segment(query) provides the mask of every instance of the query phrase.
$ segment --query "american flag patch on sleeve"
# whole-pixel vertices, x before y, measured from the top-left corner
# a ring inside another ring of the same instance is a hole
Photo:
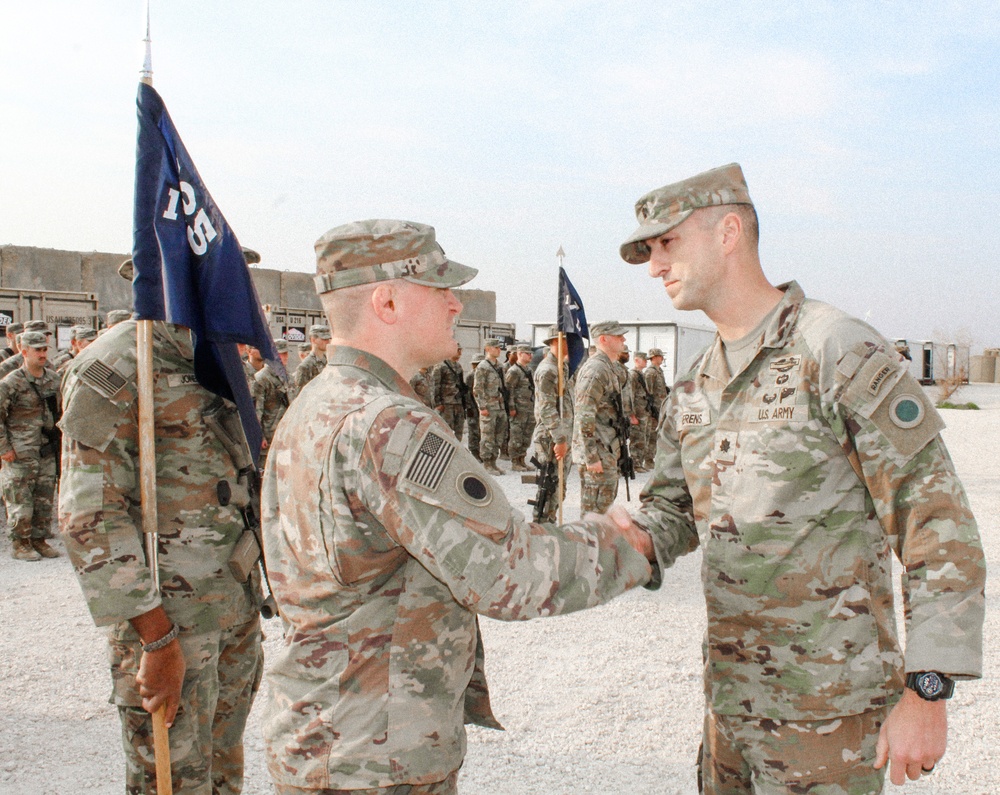
[[[435,490],[439,484],[454,454],[454,447],[443,437],[431,430],[425,436],[406,473],[406,479],[416,485],[431,491]]]

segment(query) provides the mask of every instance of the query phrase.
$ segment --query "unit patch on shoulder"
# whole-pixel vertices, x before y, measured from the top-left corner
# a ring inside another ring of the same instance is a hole
[[[404,477],[416,485],[431,491],[435,491],[454,454],[454,446],[432,429],[425,436],[416,455],[414,456]]]
[[[899,427],[905,429],[914,428],[923,421],[925,414],[923,403],[917,395],[903,394],[892,400],[889,410],[889,415],[892,422]]]
[[[461,497],[472,505],[482,507],[489,505],[493,498],[493,491],[487,482],[475,473],[467,471],[460,473],[456,479],[456,491]]]

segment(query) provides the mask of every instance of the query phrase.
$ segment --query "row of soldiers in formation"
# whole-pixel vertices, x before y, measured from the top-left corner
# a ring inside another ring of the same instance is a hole
[[[589,358],[570,379],[564,342],[561,398],[558,368],[558,330],[553,326],[543,342],[549,349],[534,368],[534,352],[528,344],[513,345],[507,352],[506,361],[499,361],[504,345],[498,338],[485,341],[483,354],[477,354],[467,375],[459,364],[461,349],[450,359],[418,372],[409,383],[419,398],[443,417],[460,441],[468,425],[470,449],[492,475],[504,474],[497,463],[498,456],[510,458],[512,472],[529,472],[525,459],[531,448],[540,467],[555,459],[579,464],[583,486],[582,511],[604,511],[617,495],[618,463],[629,447],[639,473],[652,468],[659,409],[669,393],[661,367],[664,353],[658,348],[635,353],[635,367],[626,368],[631,356],[624,342],[625,329],[615,322],[595,324],[590,333],[597,344],[591,348]],[[629,429],[627,446],[612,429],[621,416]],[[551,500],[545,516],[554,521],[556,500]],[[608,462],[601,472],[593,472],[595,459]],[[613,360],[605,350],[610,344]],[[600,377],[608,371],[614,378]]]
[[[70,347],[50,354],[52,347],[52,331],[44,320],[31,320],[24,323],[12,323],[5,326],[7,346],[0,351],[0,482],[11,541],[11,554],[14,559],[28,561],[59,557],[59,553],[48,544],[51,533],[60,452],[59,433],[56,426],[61,414],[61,380],[67,366],[77,354],[97,338],[99,332],[90,326],[74,326],[71,330]],[[107,315],[107,329],[131,315],[126,310],[114,310]]]

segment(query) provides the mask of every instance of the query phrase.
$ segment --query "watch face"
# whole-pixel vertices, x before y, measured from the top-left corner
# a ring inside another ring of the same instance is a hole
[[[924,696],[932,698],[941,694],[944,688],[944,685],[940,677],[935,672],[925,672],[918,677],[916,683],[919,690]]]

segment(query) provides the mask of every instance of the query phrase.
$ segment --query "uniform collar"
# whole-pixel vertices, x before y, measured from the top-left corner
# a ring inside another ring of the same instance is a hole
[[[805,297],[801,288],[794,280],[777,286],[783,295],[770,322],[762,332],[758,346],[758,350],[765,348],[780,348],[785,346],[794,328]],[[699,369],[699,375],[726,383],[732,379],[723,353],[721,337],[717,333],[714,341],[705,356]]]
[[[336,346],[330,345],[327,349],[327,367],[346,366],[354,367],[370,374],[390,390],[409,396],[417,397],[415,393],[410,386],[392,367],[383,360],[371,353],[347,346],[340,345]]]

